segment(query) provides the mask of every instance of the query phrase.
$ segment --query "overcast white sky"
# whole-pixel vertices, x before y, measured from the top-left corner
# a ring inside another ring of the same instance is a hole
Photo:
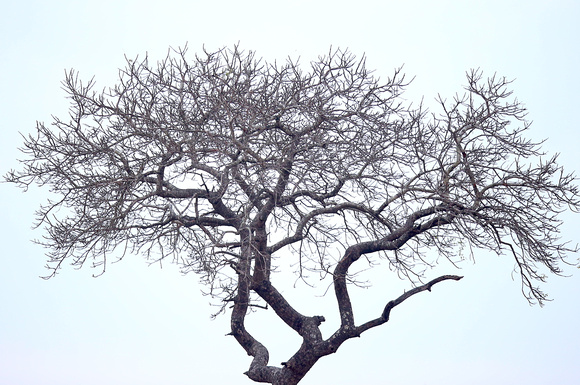
[[[85,80],[95,76],[99,86],[112,85],[124,58],[148,53],[152,59],[162,59],[169,46],[183,46],[187,41],[192,52],[238,43],[269,60],[301,56],[304,62],[338,45],[368,56],[367,65],[386,77],[402,63],[408,76],[417,76],[406,97],[418,101],[423,94],[428,103],[439,93],[450,96],[462,89],[466,69],[474,68],[516,79],[513,85],[518,98],[528,106],[533,138],[548,138],[545,149],[561,153],[561,162],[570,170],[580,170],[578,118],[580,51],[580,1],[292,1],[120,1],[19,1],[0,3],[0,173],[16,167],[21,134],[33,133],[36,120],[50,122],[52,115],[67,116],[67,102],[59,86],[66,68],[76,68]],[[105,275],[93,280],[91,269],[66,269],[54,279],[43,281],[44,251],[29,241],[43,233],[31,230],[34,209],[48,196],[36,188],[24,194],[11,185],[0,184],[0,241],[0,383],[30,385],[250,384],[243,374],[251,360],[228,334],[228,318],[208,319],[213,310],[200,292],[195,275],[182,276],[174,266],[148,266],[138,255],[111,266]],[[462,281],[441,283],[430,293],[419,294],[395,309],[388,324],[344,345],[337,354],[322,359],[300,384],[438,385],[481,384],[580,384],[580,269],[568,268],[571,278],[551,278],[544,287],[555,300],[543,308],[528,306],[511,274],[513,263],[509,258],[476,253],[477,264],[464,266]],[[272,363],[284,362],[301,342],[270,314],[250,316],[249,328],[271,348]],[[405,287],[392,276],[375,274],[376,286],[353,293],[361,319],[377,315],[388,300],[397,297]],[[309,291],[287,287],[285,292],[304,314],[324,314],[332,327],[336,316],[329,298],[311,297]],[[566,215],[562,236],[577,244],[580,215]],[[458,273],[448,266],[441,272]]]

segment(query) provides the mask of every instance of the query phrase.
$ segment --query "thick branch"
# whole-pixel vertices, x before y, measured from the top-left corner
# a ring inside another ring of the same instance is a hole
[[[346,278],[350,266],[359,259],[361,255],[386,250],[397,250],[402,247],[412,238],[432,228],[451,223],[454,217],[453,213],[445,216],[436,216],[420,224],[414,224],[417,220],[437,213],[446,209],[446,206],[440,205],[425,209],[419,210],[410,215],[404,225],[392,232],[388,236],[376,241],[362,242],[347,249],[343,258],[340,260],[335,269],[333,281],[341,319],[341,328],[346,330],[354,328],[354,317],[352,307],[347,288]]]
[[[250,238],[248,230],[241,231],[242,240],[241,255],[237,268],[238,282],[237,294],[234,299],[234,304],[231,317],[231,333],[246,352],[249,355],[253,357],[249,370],[245,373],[249,378],[257,382],[264,382],[273,383],[276,373],[281,369],[267,366],[269,359],[269,353],[266,347],[253,337],[245,328],[245,319],[250,301],[250,293],[251,245],[248,241]]]
[[[292,307],[286,300],[274,287],[269,281],[263,281],[260,285],[254,288],[254,289],[272,308],[281,319],[289,326],[304,338],[312,343],[317,342],[322,340],[322,336],[318,327],[325,319],[321,316],[308,317],[301,314]]]

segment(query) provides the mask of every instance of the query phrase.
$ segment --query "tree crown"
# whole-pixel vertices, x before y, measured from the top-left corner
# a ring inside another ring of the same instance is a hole
[[[580,207],[574,175],[563,172],[555,157],[544,157],[540,143],[526,139],[526,110],[509,91],[510,81],[495,75],[485,80],[479,70],[468,71],[465,94],[448,99],[438,98],[439,112],[404,104],[401,97],[407,83],[399,68],[386,81],[378,78],[348,51],[332,50],[312,63],[306,72],[298,62],[268,63],[237,47],[186,58],[186,49],[173,52],[153,66],[148,59],[128,61],[115,87],[96,92],[94,80],[84,83],[70,70],[63,83],[71,103],[69,119],[54,118],[53,128],[38,122],[36,134],[25,139],[23,169],[9,173],[5,179],[26,186],[32,183],[47,185],[61,198],[40,208],[39,224],[45,224],[52,276],[67,259],[81,267],[89,258],[104,271],[108,254],[120,258],[127,252],[142,253],[154,261],[171,257],[187,271],[199,272],[210,293],[235,304],[232,332],[243,346],[248,340],[243,328],[236,329],[235,316],[248,308],[250,291],[271,306],[291,327],[298,318],[270,284],[270,273],[276,266],[278,255],[294,254],[300,275],[313,271],[333,280],[344,328],[353,322],[345,283],[356,280],[348,269],[363,255],[372,263],[382,261],[418,286],[427,267],[435,265],[440,255],[455,263],[463,259],[460,248],[481,248],[511,255],[522,281],[523,294],[530,300],[544,301],[547,295],[534,283],[546,279],[542,267],[553,273],[561,273],[559,264],[572,249],[558,239],[559,212]],[[419,287],[427,290],[439,280]],[[381,321],[389,319],[386,307]]]

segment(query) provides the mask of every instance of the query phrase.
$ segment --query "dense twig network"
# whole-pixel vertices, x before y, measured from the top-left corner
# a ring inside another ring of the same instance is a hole
[[[170,53],[165,60],[151,66],[148,59],[128,61],[115,87],[99,92],[92,80],[85,84],[70,70],[63,84],[72,104],[69,119],[56,119],[51,127],[39,122],[36,134],[25,139],[23,169],[8,174],[6,179],[26,187],[32,183],[49,186],[61,199],[49,202],[38,211],[39,225],[46,226],[51,276],[67,261],[78,267],[90,260],[104,272],[109,255],[119,258],[128,252],[143,254],[152,260],[170,258],[202,276],[210,294],[232,305],[231,333],[253,359],[247,374],[254,381],[296,385],[320,357],[335,352],[343,342],[387,321],[392,307],[444,280],[460,280],[459,276],[445,275],[424,283],[425,271],[442,256],[454,263],[461,261],[461,244],[513,256],[526,298],[541,302],[547,297],[535,283],[544,280],[544,271],[560,273],[559,263],[570,249],[558,239],[559,212],[580,207],[573,175],[564,173],[553,157],[544,157],[538,144],[522,136],[528,127],[523,106],[512,97],[508,80],[495,76],[485,80],[480,71],[468,72],[465,94],[451,99],[438,98],[439,111],[407,107],[400,97],[407,83],[399,69],[383,81],[365,68],[365,61],[344,50],[332,50],[305,69],[291,59],[282,65],[268,63],[236,47],[187,58],[185,49]],[[276,289],[270,277],[278,258],[296,258],[299,272],[316,271],[329,278],[334,288],[342,324],[331,337],[323,339],[318,327],[325,317],[301,315]],[[413,289],[387,304],[379,318],[356,326],[347,284],[356,281],[349,269],[363,256],[374,262],[386,263],[403,278],[411,281]],[[245,329],[245,318],[249,307],[259,300],[266,304],[304,339],[301,348],[280,367],[268,366],[268,350]]]

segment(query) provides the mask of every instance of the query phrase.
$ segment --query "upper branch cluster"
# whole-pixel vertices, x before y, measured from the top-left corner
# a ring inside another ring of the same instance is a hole
[[[164,61],[151,65],[148,59],[128,61],[114,88],[96,92],[93,81],[83,84],[72,70],[63,83],[71,102],[69,120],[55,119],[52,128],[39,122],[36,134],[28,137],[22,150],[28,155],[21,170],[6,175],[8,180],[26,186],[32,183],[50,186],[62,198],[39,209],[39,222],[49,230],[45,243],[50,249],[50,265],[56,271],[67,258],[80,267],[90,257],[99,265],[115,248],[144,253],[153,260],[173,256],[187,269],[202,273],[210,287],[232,299],[239,281],[244,235],[251,242],[249,272],[267,279],[273,254],[288,247],[301,254],[302,268],[331,273],[349,247],[356,246],[362,254],[382,255],[399,274],[415,280],[432,261],[426,250],[434,250],[456,262],[458,242],[511,254],[515,258],[528,297],[542,300],[546,297],[532,282],[543,278],[538,265],[559,273],[558,262],[569,249],[557,239],[558,213],[566,207],[578,208],[578,191],[572,175],[563,173],[555,158],[540,159],[540,144],[525,139],[525,109],[511,97],[508,80],[494,77],[483,81],[480,71],[468,72],[466,93],[451,100],[439,99],[440,113],[403,106],[400,96],[407,84],[399,70],[382,82],[349,52],[335,50],[311,63],[309,70],[290,60],[282,65],[268,63],[237,47],[186,58],[186,49],[170,53]]]

